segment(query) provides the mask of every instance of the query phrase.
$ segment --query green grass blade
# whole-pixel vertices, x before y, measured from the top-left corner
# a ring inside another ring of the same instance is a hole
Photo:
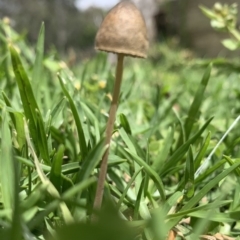
[[[178,113],[174,108],[173,111],[179,123],[181,131],[180,132],[179,138],[178,141],[177,148],[181,146],[182,144],[186,142],[186,135],[184,127],[184,124]]]
[[[82,158],[84,161],[86,157],[88,153],[88,151],[86,141],[83,129],[82,124],[79,117],[76,106],[75,105],[72,98],[71,97],[64,85],[62,77],[59,74],[58,76],[59,80],[64,94],[67,98],[69,102],[71,110],[73,114],[74,119],[76,124],[78,135],[80,148],[82,156]]]
[[[224,156],[224,158],[229,164],[231,167],[234,163],[234,159],[233,161],[230,157],[224,155],[223,158]],[[235,171],[235,173],[237,176],[238,178],[240,175],[240,170],[238,167]]]
[[[33,92],[30,82],[22,64],[17,52],[13,46],[9,46],[12,60],[12,64],[16,79],[21,98],[23,105],[24,111],[27,121],[29,121],[29,129],[31,136],[33,139],[34,145],[37,149],[37,153],[41,152],[40,153],[44,161],[49,164],[50,162],[48,151],[46,135],[44,128],[43,120],[36,101]],[[41,140],[39,142],[39,133]]]
[[[50,180],[55,187],[58,191],[60,194],[61,192],[61,179],[62,181],[61,174],[62,164],[64,152],[65,148],[64,145],[60,145],[57,152],[56,153],[53,159],[50,175]]]
[[[135,147],[133,142],[131,141],[130,137],[125,130],[126,129],[119,129],[119,131],[118,131],[121,137],[125,143],[132,152],[137,153],[136,147]]]
[[[185,176],[185,187],[184,192],[185,190],[185,195],[187,199],[191,198],[194,194],[194,168],[193,151],[191,145],[188,152],[187,160],[186,161]]]
[[[91,174],[100,161],[106,149],[106,145],[104,148],[105,142],[103,138],[88,154],[85,159],[85,160],[81,166],[80,173],[79,171],[79,176],[77,181],[80,182],[88,178]]]
[[[195,184],[199,184],[197,183],[201,184],[202,181],[208,178],[211,174],[217,170],[219,170],[221,166],[223,166],[226,162],[226,160],[224,159],[219,161],[211,167],[205,172],[195,179]]]
[[[118,201],[117,206],[117,208],[121,208],[120,207],[125,197],[126,196],[129,189],[132,185],[135,179],[140,172],[141,170],[142,172],[143,167],[142,167],[136,171],[129,181],[120,198]]]
[[[14,203],[14,193],[15,189],[14,174],[15,170],[14,169],[14,165],[12,153],[12,146],[11,137],[7,120],[7,114],[6,110],[3,110],[2,117],[1,136],[1,140],[0,171],[1,195],[4,208],[7,209],[13,209]]]
[[[196,171],[199,167],[201,163],[201,162],[205,155],[211,139],[211,132],[209,132],[206,137],[204,142],[194,161],[194,168]]]
[[[150,178],[154,181],[159,192],[163,201],[166,199],[164,186],[162,182],[162,181],[159,176],[147,163],[134,153],[131,151],[127,149],[126,150],[134,159],[140,166],[144,167],[145,172],[150,176]]]
[[[43,65],[42,65],[44,53],[44,46],[45,30],[44,23],[42,23],[39,33],[38,39],[36,47],[36,56],[33,68],[32,76],[32,80],[33,92],[35,93],[35,97],[40,104],[39,97],[39,92],[41,89],[40,85],[42,81]]]
[[[200,130],[191,138],[174,152],[173,154],[167,161],[164,165],[161,172],[160,172],[162,176],[164,176],[170,167],[171,168],[172,166],[176,166],[176,165],[183,157],[186,153],[191,144],[192,144],[200,137],[203,132],[207,127],[213,118],[209,118],[211,119],[207,120]]]
[[[210,64],[206,70],[203,77],[201,82],[199,86],[193,101],[189,110],[187,119],[186,120],[184,125],[186,137],[186,139],[188,139],[190,135],[193,125],[196,121],[198,119],[199,111],[201,104],[204,98],[203,98],[205,90],[209,81],[212,67],[212,64]]]
[[[159,173],[163,166],[163,164],[166,160],[173,143],[174,133],[173,128],[169,128],[168,131],[168,133],[164,141],[162,149],[159,153],[152,165],[153,169]]]
[[[194,207],[209,191],[214,187],[223,179],[240,166],[240,160],[238,160],[231,166],[227,169],[221,173],[219,174],[207,183],[197,194],[184,205],[180,212],[188,210]],[[180,218],[176,218],[174,221],[170,221],[168,224],[168,228],[170,229],[176,225],[181,219],[183,217],[178,217]]]
[[[139,213],[141,202],[144,189],[144,178],[143,178],[141,183],[139,189],[137,196],[136,203],[135,201],[134,214],[133,219],[136,220],[138,220],[139,216]]]
[[[64,200],[68,200],[70,199],[81,192],[86,189],[91,185],[94,183],[96,183],[97,179],[95,177],[91,177],[87,179],[86,179],[83,181],[74,185],[74,186],[65,192],[63,194],[61,198]]]
[[[121,125],[123,127],[127,134],[131,135],[132,133],[130,125],[126,117],[122,112],[119,116]]]
[[[232,200],[228,200],[220,201],[218,199],[214,201],[215,202],[205,204],[197,207],[195,207],[185,211],[182,211],[175,213],[167,215],[166,219],[170,219],[170,220],[178,217],[182,217],[186,216],[191,213],[194,212],[201,211],[205,211],[213,209],[215,209],[226,206],[232,202]]]
[[[91,123],[94,127],[95,141],[96,143],[100,141],[100,130],[99,121],[96,117],[96,113],[93,113],[87,104],[86,104],[82,102],[81,101],[81,105],[83,109],[85,114],[86,114],[86,116]]]
[[[45,163],[51,165],[49,155],[47,139],[47,133],[45,131],[44,125],[41,114],[36,109],[37,117],[37,123],[36,121],[37,132],[38,142],[34,145],[38,145],[39,151],[40,149],[40,154],[43,159]]]
[[[26,143],[24,129],[24,123],[23,119],[24,115],[22,113],[18,112],[10,112],[9,110],[9,114],[14,126],[16,130],[17,136],[16,136],[19,147],[20,152],[21,151],[23,147]],[[8,107],[12,107],[10,102],[8,98],[7,97],[3,91],[2,94],[5,102]]]
[[[20,59],[17,52],[13,46],[10,46],[10,51],[12,60],[12,64],[16,79],[20,94],[26,118],[29,122],[29,127],[30,133],[32,136],[35,141],[37,138],[36,127],[36,109],[38,109],[38,107],[35,99],[33,93],[28,77],[24,69]]]

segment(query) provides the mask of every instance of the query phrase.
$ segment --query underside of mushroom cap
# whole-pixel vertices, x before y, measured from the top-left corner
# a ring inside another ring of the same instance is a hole
[[[146,25],[143,17],[140,11],[136,7],[133,3],[127,1],[123,1],[118,4],[113,8],[112,8],[103,21],[98,32],[96,36],[95,43],[95,48],[98,50],[109,52],[122,54],[135,57],[145,58],[147,57],[148,43]]]

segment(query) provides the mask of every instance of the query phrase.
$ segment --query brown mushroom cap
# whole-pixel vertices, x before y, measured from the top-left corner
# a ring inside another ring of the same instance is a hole
[[[120,53],[131,56],[135,57],[146,58],[147,56],[148,45],[147,32],[145,22],[143,17],[140,11],[136,7],[133,3],[126,1],[118,3],[114,8],[112,8],[103,21],[97,33],[95,41],[95,49],[115,53]]]

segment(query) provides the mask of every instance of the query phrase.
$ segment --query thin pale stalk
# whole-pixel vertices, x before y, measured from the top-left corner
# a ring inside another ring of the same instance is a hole
[[[100,170],[97,187],[96,194],[94,202],[94,209],[96,210],[101,208],[102,201],[104,189],[104,185],[107,173],[108,159],[110,144],[111,139],[115,121],[118,104],[118,99],[119,99],[121,83],[122,79],[123,69],[123,63],[124,55],[122,54],[118,54],[118,59],[116,71],[116,78],[115,82],[114,87],[113,97],[110,109],[109,116],[106,128],[106,138],[105,143],[108,147],[103,156],[101,164]]]

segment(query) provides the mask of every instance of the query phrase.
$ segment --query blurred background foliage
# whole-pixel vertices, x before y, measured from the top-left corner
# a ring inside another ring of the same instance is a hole
[[[54,50],[56,48],[59,53],[67,56],[72,64],[76,59],[82,59],[86,57],[94,55],[94,40],[95,34],[107,10],[96,7],[91,7],[83,10],[78,7],[80,3],[86,0],[0,0],[0,18],[7,17],[11,18],[11,26],[20,33],[22,37],[27,36],[28,41],[32,43],[36,42],[38,35],[38,31],[43,21],[46,29],[45,48]],[[132,0],[142,11],[146,21],[148,29],[148,34],[151,42],[164,42],[166,38],[174,36],[179,38],[181,44],[186,47],[196,51],[199,56],[215,57],[220,55],[223,56],[237,56],[240,51],[227,51],[220,42],[219,39],[226,37],[226,33],[212,31],[209,21],[204,17],[199,8],[199,4],[208,7],[212,7],[216,0],[197,0],[193,1],[187,0]],[[237,1],[232,0],[227,0],[228,5]],[[239,25],[239,16],[236,24]],[[224,0],[217,1],[224,3]]]
[[[91,50],[92,52],[94,39],[99,23],[101,23],[103,15],[103,11],[101,9],[91,8],[85,11],[84,12],[76,8],[74,0],[50,0],[52,1],[44,0],[0,0],[0,18],[9,17],[11,20],[11,26],[19,32],[20,32],[23,38],[26,34],[28,40],[32,43],[36,42],[41,24],[43,21],[45,23],[46,29],[45,45],[47,49],[57,49],[58,52],[67,54],[73,58],[79,53],[79,58],[85,55],[89,55]]]

